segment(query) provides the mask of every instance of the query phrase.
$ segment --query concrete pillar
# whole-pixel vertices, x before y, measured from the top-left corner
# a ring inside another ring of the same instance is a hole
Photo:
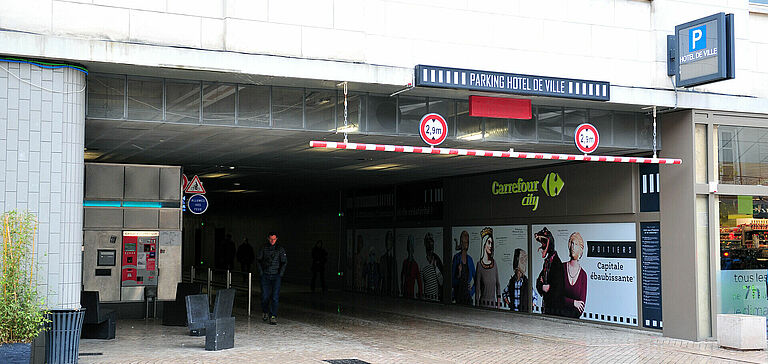
[[[46,302],[51,309],[76,309],[80,307],[82,228],[83,208],[85,93],[86,76],[83,71],[64,67],[50,69],[27,63],[0,61],[0,146],[0,190],[0,210],[29,210],[37,216],[39,223],[36,251],[36,261],[39,265],[39,288],[46,296]]]
[[[694,131],[693,111],[684,110],[659,116],[659,123],[664,144],[660,157],[679,158],[683,159],[683,164],[676,166],[660,165],[660,181],[662,186],[660,191],[662,287],[662,298],[663,332],[664,336],[690,340],[702,340],[708,331],[703,329],[709,319],[708,309],[705,318],[698,305],[708,305],[709,299],[708,295],[709,289],[700,290],[708,281],[702,282],[698,273],[700,269],[708,270],[708,266],[702,265],[697,257],[707,252],[700,252],[696,243],[696,209]]]

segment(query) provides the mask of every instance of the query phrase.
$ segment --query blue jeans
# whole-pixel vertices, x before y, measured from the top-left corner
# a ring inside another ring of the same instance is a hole
[[[270,275],[272,274],[261,274],[261,287],[262,295],[261,304],[263,313],[267,313],[273,316],[277,316],[279,300],[279,294],[281,283],[281,276],[278,274]]]

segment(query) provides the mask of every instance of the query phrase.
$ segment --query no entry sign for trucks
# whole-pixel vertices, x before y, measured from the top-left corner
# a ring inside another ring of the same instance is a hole
[[[441,115],[434,113],[429,113],[422,118],[420,124],[420,135],[424,142],[432,146],[435,146],[440,144],[447,138],[448,128],[446,121]]]
[[[587,154],[594,152],[598,146],[599,142],[599,135],[597,129],[592,125],[588,123],[583,123],[576,128],[575,135],[575,143],[577,147],[582,153]]]

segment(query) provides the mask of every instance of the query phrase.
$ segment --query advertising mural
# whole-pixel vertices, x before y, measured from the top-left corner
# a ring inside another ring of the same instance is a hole
[[[637,255],[635,223],[606,223],[604,224],[549,224],[532,226],[533,243],[532,276],[532,312],[595,321],[608,322],[636,326],[638,317],[636,265]]]
[[[440,301],[443,293],[443,285],[446,280],[444,276],[445,269],[443,255],[443,231],[441,227],[428,227],[424,228],[397,228],[395,249],[397,269],[397,276],[393,277],[393,281],[402,296],[406,298],[421,299],[432,301]]]
[[[528,227],[524,225],[508,225],[506,226],[473,226],[453,227],[452,235],[455,252],[451,264],[453,302],[458,303],[525,312],[529,311],[529,302],[530,282],[527,272],[528,262],[527,243]]]
[[[720,276],[721,298],[721,312],[727,314],[741,314],[761,316],[768,316],[768,272],[764,269],[747,269],[745,270],[722,270]]]
[[[352,290],[358,292],[365,292],[379,294],[392,290],[391,279],[393,275],[391,269],[387,269],[387,265],[382,266],[381,262],[383,257],[390,257],[394,255],[394,246],[393,231],[390,229],[359,229],[354,231],[354,255],[352,258]]]

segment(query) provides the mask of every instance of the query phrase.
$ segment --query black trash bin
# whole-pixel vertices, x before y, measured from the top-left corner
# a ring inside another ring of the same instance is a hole
[[[50,364],[75,364],[78,360],[79,345],[82,327],[85,314],[85,308],[78,310],[52,310],[48,317],[50,321],[47,325],[46,336],[46,362]]]

